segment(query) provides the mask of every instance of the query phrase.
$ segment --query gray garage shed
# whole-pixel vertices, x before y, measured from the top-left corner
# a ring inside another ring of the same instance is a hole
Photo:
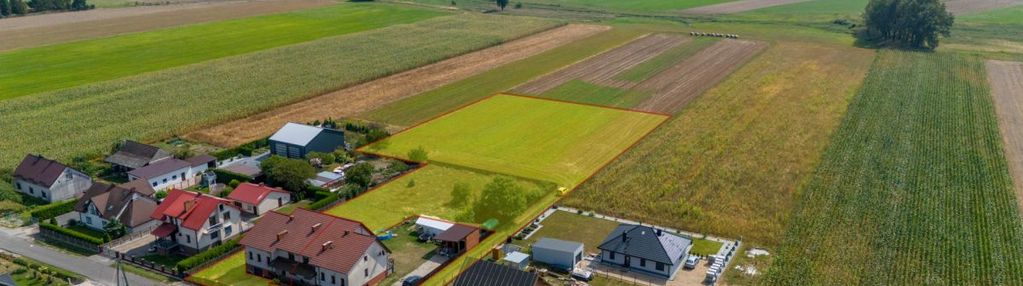
[[[573,269],[577,263],[581,261],[583,257],[584,247],[582,243],[578,242],[561,240],[543,237],[532,245],[533,261],[544,263],[551,266],[568,270]]]

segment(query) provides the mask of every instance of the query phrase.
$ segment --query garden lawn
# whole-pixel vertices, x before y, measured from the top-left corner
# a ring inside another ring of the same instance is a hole
[[[245,268],[245,260],[244,251],[238,251],[227,258],[215,263],[188,277],[186,280],[203,285],[209,286],[246,285],[269,285],[270,281],[254,275],[247,274]]]
[[[540,223],[543,227],[538,230],[526,240],[514,240],[513,243],[521,246],[528,247],[543,237],[563,240],[580,242],[584,244],[587,253],[596,253],[600,251],[597,249],[603,241],[619,224],[619,223],[608,220],[562,211],[556,211]]]
[[[451,194],[456,184],[464,184],[475,193],[478,198],[484,186],[492,181],[496,175],[457,167],[440,166],[439,164],[430,164],[420,169],[380,186],[357,197],[325,211],[325,213],[360,221],[376,233],[394,226],[412,215],[428,215],[458,221],[463,208],[455,207],[450,204],[452,198]],[[519,184],[524,188],[537,189],[543,187],[537,183],[520,180]],[[414,181],[414,185],[410,186],[409,181]]]
[[[437,245],[431,242],[419,242],[417,237],[412,229],[412,225],[403,225],[393,229],[395,237],[381,242],[391,251],[390,257],[394,262],[394,271],[378,285],[391,285],[413,271],[430,258],[438,247]]]
[[[398,24],[413,22],[445,14],[436,11],[390,5],[370,4],[340,4],[334,6],[280,14],[245,18],[218,22],[177,27],[160,30],[11,51],[0,54],[0,96],[0,100],[47,91],[96,82],[184,65],[332,36],[348,34]]]
[[[426,150],[430,161],[440,162],[555,183],[562,187],[573,188],[664,121],[667,116],[509,95],[497,95],[400,133],[374,144],[364,147],[361,151],[397,157],[408,158],[409,151],[420,148]]]

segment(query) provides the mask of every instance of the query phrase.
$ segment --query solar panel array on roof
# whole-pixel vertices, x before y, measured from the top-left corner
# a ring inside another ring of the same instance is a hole
[[[483,285],[490,286],[535,286],[539,277],[536,273],[522,271],[511,267],[484,260],[480,260],[468,268],[468,269],[458,276],[453,284],[455,286],[479,286]]]

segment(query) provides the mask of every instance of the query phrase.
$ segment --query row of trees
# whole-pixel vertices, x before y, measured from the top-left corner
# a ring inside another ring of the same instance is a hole
[[[84,0],[31,0],[27,2],[23,0],[0,0],[0,18],[16,15],[23,15],[29,13],[30,7],[32,12],[49,11],[74,11],[92,9],[95,5],[90,5]]]

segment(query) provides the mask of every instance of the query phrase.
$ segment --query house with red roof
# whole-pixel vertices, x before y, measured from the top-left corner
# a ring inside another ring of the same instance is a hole
[[[13,181],[15,189],[20,192],[50,202],[54,202],[72,199],[79,197],[92,185],[92,180],[88,175],[53,160],[47,159],[40,155],[29,154],[25,156],[13,173]]]
[[[245,246],[246,271],[251,274],[271,278],[276,278],[288,285],[327,285],[336,286],[375,285],[381,282],[392,271],[393,265],[390,258],[390,252],[365,225],[360,222],[297,208],[294,213],[290,215],[274,212],[266,213],[239,243]]]
[[[163,223],[152,232],[158,239],[155,246],[163,253],[167,253],[176,251],[188,254],[198,252],[219,244],[239,234],[242,230],[240,215],[240,209],[234,205],[232,201],[204,194],[176,189],[172,189],[164,199],[151,214],[151,218]]]
[[[270,187],[262,184],[242,183],[237,186],[228,196],[227,198],[234,201],[235,203],[242,211],[256,215],[261,215],[266,212],[280,207],[291,202],[291,193],[279,188]]]

